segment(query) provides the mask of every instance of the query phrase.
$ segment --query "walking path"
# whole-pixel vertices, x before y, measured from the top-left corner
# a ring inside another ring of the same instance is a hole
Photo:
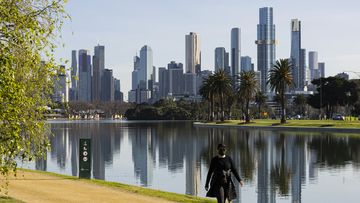
[[[141,195],[124,191],[115,187],[103,186],[85,181],[70,179],[34,172],[25,171],[19,170],[16,178],[11,177],[9,184],[9,196],[22,201],[30,203],[35,202],[106,202],[129,203],[164,203],[171,202],[159,198]]]

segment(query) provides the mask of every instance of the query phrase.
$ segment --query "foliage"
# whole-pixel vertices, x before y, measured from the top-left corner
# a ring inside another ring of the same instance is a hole
[[[251,101],[253,101],[258,90],[255,72],[253,71],[242,71],[239,76],[239,82],[240,84],[237,91],[238,93],[238,97],[240,97],[244,99],[245,107],[245,119],[246,123],[249,123],[250,122],[250,118],[249,107]]]
[[[328,77],[326,78],[320,78],[312,81],[312,85],[313,84],[317,86],[317,92],[313,95],[310,96],[308,100],[308,104],[317,109],[321,108],[325,108],[325,111],[327,118],[331,118],[336,111],[336,107],[339,106],[354,105],[358,100],[358,87],[356,83],[352,81],[348,81],[342,78],[338,77]]]
[[[43,116],[45,109],[44,107],[49,103],[49,96],[53,87],[53,81],[49,78],[53,78],[58,69],[54,62],[53,54],[55,47],[55,40],[61,27],[63,20],[68,17],[64,11],[65,0],[54,1],[44,0],[0,0],[0,113],[0,174],[7,175],[12,171],[16,171],[16,159],[18,158],[24,161],[29,160],[33,160],[35,157],[44,155],[45,149],[49,147],[46,134],[47,128]]]
[[[285,92],[287,88],[293,86],[293,77],[291,73],[291,69],[292,65],[289,61],[288,59],[281,59],[277,61],[276,62],[276,63],[270,71],[269,70],[269,75],[267,83],[268,84],[270,85],[270,89],[280,96],[280,102],[282,111],[281,112],[281,123],[286,123],[285,106],[286,103],[285,98]]]
[[[261,119],[261,108],[266,102],[267,96],[261,91],[257,91],[256,95],[255,96],[255,103],[257,104],[258,108],[258,118]]]
[[[224,110],[224,97],[229,94],[232,91],[231,80],[222,68],[219,71],[215,72],[214,76],[213,74],[213,87],[212,85],[213,90],[218,96],[220,100],[220,117],[221,121],[224,121],[225,117]]]
[[[295,113],[303,116],[305,115],[305,111],[307,103],[307,97],[305,95],[299,94],[301,95],[296,95],[293,100],[293,103],[295,107]]]

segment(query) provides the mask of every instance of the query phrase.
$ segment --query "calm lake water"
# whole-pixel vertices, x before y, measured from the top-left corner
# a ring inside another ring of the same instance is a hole
[[[22,165],[24,167],[76,176],[78,176],[79,138],[92,138],[93,178],[130,184],[179,193],[204,197],[206,193],[204,187],[205,181],[211,158],[216,155],[216,148],[218,143],[223,142],[228,146],[228,155],[232,157],[236,166],[245,182],[245,186],[241,188],[235,180],[239,197],[235,202],[257,202],[261,203],[274,202],[360,202],[360,135],[350,134],[313,133],[305,132],[290,132],[209,128],[194,128],[191,122],[138,122],[104,121],[51,121],[51,127],[55,136],[50,138],[52,150],[48,152],[47,160],[39,160],[34,163]]]

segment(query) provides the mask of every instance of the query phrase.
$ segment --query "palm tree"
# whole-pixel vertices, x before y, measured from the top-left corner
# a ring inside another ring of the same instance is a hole
[[[213,79],[213,89],[217,96],[219,97],[220,101],[220,109],[221,117],[220,115],[221,121],[224,121],[225,116],[224,109],[224,99],[225,95],[230,94],[228,93],[232,91],[231,82],[231,80],[227,75],[223,69],[218,70],[220,71],[215,72],[212,79]]]
[[[214,117],[214,95],[215,93],[213,89],[213,83],[214,79],[212,78],[215,76],[211,75],[209,77],[204,80],[202,85],[200,88],[199,92],[203,99],[207,100],[208,102],[208,109],[209,111],[208,116],[208,120],[213,121]]]
[[[258,108],[258,114],[260,120],[261,117],[261,107],[266,101],[267,97],[262,91],[258,91],[255,96],[255,103],[257,104]]]
[[[258,90],[257,82],[255,72],[253,71],[242,71],[239,76],[239,82],[240,84],[238,88],[238,96],[244,99],[245,107],[246,108],[245,115],[245,122],[248,123],[250,122],[250,111],[249,107],[250,103],[255,97],[256,93]]]
[[[292,66],[288,59],[281,59],[276,61],[276,63],[273,67],[269,72],[269,77],[266,83],[270,85],[270,89],[278,94],[280,98],[281,110],[281,124],[286,123],[285,112],[285,92],[287,88],[293,85],[293,77],[291,73],[291,68]]]

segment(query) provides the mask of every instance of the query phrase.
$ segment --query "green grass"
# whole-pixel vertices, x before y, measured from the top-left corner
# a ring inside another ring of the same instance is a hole
[[[17,200],[13,198],[5,196],[0,196],[0,203],[23,203],[23,201]]]
[[[163,191],[140,187],[115,182],[111,182],[102,180],[90,179],[80,179],[76,177],[63,175],[49,172],[29,170],[30,169],[18,169],[20,170],[30,172],[38,173],[46,175],[48,175],[65,179],[70,179],[70,180],[87,182],[88,183],[120,189],[120,190],[147,196],[156,197],[167,200],[176,202],[185,203],[215,203],[216,201],[212,199],[202,198],[189,195],[186,195]]]
[[[229,126],[265,126],[269,127],[273,126],[292,127],[316,127],[325,128],[323,127],[330,128],[360,128],[360,122],[356,120],[350,121],[346,121],[324,120],[289,120],[284,124],[280,124],[280,120],[260,119],[254,119],[256,120],[251,120],[251,122],[247,124],[240,120],[229,120],[222,122],[207,122],[206,124],[224,125]]]

